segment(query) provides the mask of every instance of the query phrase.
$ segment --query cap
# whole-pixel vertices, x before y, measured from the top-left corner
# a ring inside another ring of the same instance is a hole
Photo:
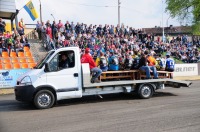
[[[90,49],[91,48],[86,48],[85,51],[85,53],[89,53]]]
[[[166,56],[170,56],[170,53],[167,53]]]

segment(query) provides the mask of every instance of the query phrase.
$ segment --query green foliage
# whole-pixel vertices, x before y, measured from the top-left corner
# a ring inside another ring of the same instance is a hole
[[[200,33],[200,22],[195,22],[197,23],[193,24],[192,29],[193,35],[198,35],[199,37]]]
[[[192,30],[193,28],[193,33],[196,35],[200,35],[200,29],[199,31],[200,27],[200,0],[166,0],[167,8],[166,6],[166,11],[169,12],[172,18],[177,17],[179,18],[179,21],[187,20],[191,22],[193,25]]]

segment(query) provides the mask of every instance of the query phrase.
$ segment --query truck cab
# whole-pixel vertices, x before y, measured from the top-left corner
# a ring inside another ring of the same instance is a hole
[[[16,99],[20,101],[30,101],[28,102],[34,101],[34,103],[38,107],[45,107],[46,109],[46,106],[51,107],[54,103],[55,102],[51,100],[59,100],[71,98],[77,98],[82,97],[82,91],[81,66],[79,48],[75,47],[70,47],[66,48],[62,48],[55,50],[53,50],[49,51],[47,55],[39,62],[35,68],[29,71],[25,74],[18,78],[16,87],[15,88]],[[64,60],[63,56],[65,56]]]

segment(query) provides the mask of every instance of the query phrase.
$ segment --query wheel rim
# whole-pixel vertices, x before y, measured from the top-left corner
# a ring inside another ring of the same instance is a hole
[[[51,96],[49,94],[45,93],[44,93],[38,96],[38,104],[43,107],[46,107],[50,105],[51,103]]]
[[[141,91],[142,96],[146,98],[150,96],[151,94],[151,88],[148,86],[144,86]]]

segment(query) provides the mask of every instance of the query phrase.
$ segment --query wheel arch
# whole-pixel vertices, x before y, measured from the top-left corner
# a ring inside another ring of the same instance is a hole
[[[57,100],[57,96],[56,91],[54,87],[49,85],[44,85],[36,87],[36,89],[34,93],[34,97],[33,95],[34,98],[38,91],[39,92],[41,90],[48,90],[52,92],[55,98],[55,103]]]
[[[137,89],[139,90],[142,86],[147,85],[151,86],[153,88],[153,92],[155,92],[156,88],[156,85],[152,83],[141,83],[137,85]]]

